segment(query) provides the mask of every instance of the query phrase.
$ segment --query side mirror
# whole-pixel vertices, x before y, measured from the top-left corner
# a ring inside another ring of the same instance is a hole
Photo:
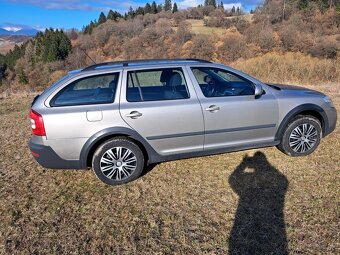
[[[255,97],[258,97],[262,95],[264,91],[263,90],[262,86],[259,84],[255,84]]]

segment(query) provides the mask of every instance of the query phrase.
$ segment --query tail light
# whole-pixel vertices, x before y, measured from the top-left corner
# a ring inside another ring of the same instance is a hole
[[[30,117],[31,125],[32,129],[32,133],[35,135],[40,136],[46,136],[45,128],[44,125],[43,118],[40,114],[33,110],[31,110],[29,115]]]

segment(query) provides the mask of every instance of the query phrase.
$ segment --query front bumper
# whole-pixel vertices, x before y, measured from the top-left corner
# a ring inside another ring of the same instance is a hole
[[[333,132],[336,126],[337,118],[337,113],[336,108],[332,107],[331,107],[324,112],[326,112],[327,120],[328,123],[324,123],[326,124],[325,126],[324,135],[323,135],[324,137]]]
[[[78,160],[67,160],[63,159],[56,154],[56,153],[51,147],[39,144],[33,143],[31,139],[29,142],[29,147],[35,160],[42,166],[46,168],[57,169],[77,169],[81,168],[80,165],[80,161]]]

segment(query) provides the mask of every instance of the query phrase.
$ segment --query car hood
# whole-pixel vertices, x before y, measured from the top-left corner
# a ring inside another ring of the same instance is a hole
[[[310,89],[299,86],[294,85],[280,84],[272,83],[268,83],[266,84],[273,88],[280,91],[292,92],[293,93],[304,93],[311,94],[324,95],[324,94],[318,91],[317,91]]]

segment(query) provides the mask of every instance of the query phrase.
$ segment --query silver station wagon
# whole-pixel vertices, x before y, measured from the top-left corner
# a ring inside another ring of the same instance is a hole
[[[105,183],[111,185],[126,183],[137,178],[148,165],[165,161],[270,146],[275,146],[289,156],[304,156],[313,152],[319,144],[320,140],[335,129],[337,115],[335,107],[329,97],[317,91],[299,87],[275,84],[266,84],[242,72],[220,64],[198,59],[155,59],[153,60],[142,60],[111,62],[92,65],[81,70],[73,71],[47,89],[33,100],[30,116],[33,134],[29,142],[30,149],[37,162],[46,168],[69,169],[91,167],[98,178]]]

